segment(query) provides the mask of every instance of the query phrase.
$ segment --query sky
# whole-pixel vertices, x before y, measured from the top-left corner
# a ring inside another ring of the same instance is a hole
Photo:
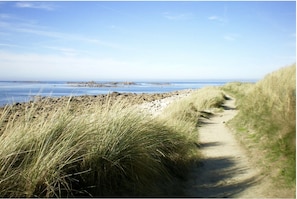
[[[261,79],[267,74],[285,66],[296,63],[296,1],[290,1],[237,1],[165,1],[161,2],[157,1],[93,1],[85,2],[79,1],[15,2],[1,1],[0,6],[0,81],[13,80],[28,80],[32,81],[53,80],[84,80],[88,81],[113,80],[190,80],[213,79]]]

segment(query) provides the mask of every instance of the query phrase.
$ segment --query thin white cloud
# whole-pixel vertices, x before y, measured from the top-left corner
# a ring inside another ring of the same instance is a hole
[[[12,18],[12,15],[11,14],[1,13],[0,15],[0,19],[8,19]]]
[[[58,32],[47,30],[38,29],[38,27],[36,27],[32,26],[32,28],[22,27],[8,27],[12,30],[23,33],[27,33],[42,36],[52,38],[60,39],[65,41],[66,40],[70,40],[88,43],[91,43],[97,45],[115,49],[124,49],[128,50],[126,48],[117,44],[110,42],[104,41],[97,39],[91,38],[84,36],[71,34]],[[0,22],[0,26],[1,28],[1,24]]]
[[[1,30],[0,34],[2,35],[11,33],[13,32],[30,34],[51,38],[58,39],[66,41],[75,41],[79,42],[90,43],[96,45],[102,46],[115,49],[122,49],[126,50],[129,48],[124,47],[113,42],[105,41],[101,40],[97,38],[91,38],[87,36],[75,34],[64,32],[53,31],[52,32],[51,27],[43,26],[39,25],[37,21],[33,20],[29,20],[22,18],[18,17],[18,16],[5,13],[1,13],[0,16],[0,26]],[[27,6],[32,2],[28,2],[30,3],[25,5]],[[116,29],[116,26],[111,27]],[[27,3],[25,2],[18,2],[21,3]]]
[[[227,18],[218,16],[216,15],[211,15],[213,16],[209,16],[208,19],[208,20],[212,21],[216,21],[223,25],[224,25],[228,22]]]
[[[39,9],[46,10],[50,11],[55,10],[56,7],[52,4],[47,2],[17,2],[15,5],[16,7],[21,8],[28,8]]]
[[[225,36],[224,34],[224,38],[223,36],[224,40],[231,41],[235,41],[236,40],[241,36],[237,34],[226,34]]]
[[[10,23],[4,22],[5,21],[0,21],[0,28],[6,28],[10,26]]]
[[[236,38],[232,36],[228,35],[226,35],[225,34],[224,39],[230,41],[234,41]]]
[[[91,52],[86,50],[71,48],[67,47],[55,46],[42,46],[42,48],[47,49],[51,51],[53,51],[49,53],[55,52],[55,54],[59,55],[63,54],[61,55],[70,56],[89,56],[94,57],[94,54],[91,50]],[[56,53],[57,52],[59,53]]]
[[[78,56],[49,55],[45,55],[32,53],[15,53],[0,51],[1,68],[0,79],[40,79],[38,80],[47,79],[89,79],[96,80],[106,78],[120,78],[129,71],[135,71],[140,66],[136,64],[110,58],[104,58],[106,59],[98,58],[90,58]]]
[[[208,19],[211,20],[218,20],[220,18],[218,16],[214,15],[213,16],[209,16]]]
[[[0,16],[0,26],[2,23],[2,27],[4,23],[7,27],[19,26],[18,27],[22,26],[31,27],[36,27],[41,28],[41,26],[37,26],[36,24],[36,20],[32,20],[32,19],[29,20],[23,17],[18,16],[13,14],[7,13],[1,13]]]
[[[44,48],[60,52],[61,53],[64,55],[69,56],[75,56],[81,53],[77,50],[72,48],[59,47],[55,46],[44,46]]]
[[[29,33],[42,36],[57,38],[67,38],[67,36],[61,33],[57,32],[42,30],[32,29],[28,28],[16,27],[18,28],[13,28],[15,31],[25,33]]]
[[[0,48],[3,47],[17,48],[24,48],[24,47],[19,45],[13,44],[4,43],[0,43]],[[1,36],[1,32],[0,34]]]
[[[228,9],[225,5],[223,12],[223,14],[221,15],[212,15],[208,17],[208,20],[212,21],[216,21],[220,23],[222,25],[226,25],[224,24],[228,23],[228,19],[227,14]]]
[[[33,20],[28,20],[12,14],[8,13],[0,13],[0,26],[1,30],[0,35],[10,35],[14,33],[19,33],[23,34],[23,33],[35,35],[45,37],[44,42],[46,42],[47,38],[52,39],[56,39],[66,41],[80,42],[85,43],[92,44],[98,46],[110,48],[120,50],[129,50],[130,47],[125,46],[112,42],[102,40],[98,38],[91,38],[85,35],[82,35],[64,32],[52,31],[52,27],[43,26],[39,25],[37,21]],[[23,8],[29,8],[52,9],[52,6],[49,4],[41,2],[40,3],[34,2],[19,2],[15,4]],[[116,29],[116,26],[111,27]],[[5,41],[1,43],[6,43]]]
[[[191,13],[183,13],[175,14],[168,12],[164,12],[163,15],[166,19],[173,20],[187,20],[193,18],[193,14]]]

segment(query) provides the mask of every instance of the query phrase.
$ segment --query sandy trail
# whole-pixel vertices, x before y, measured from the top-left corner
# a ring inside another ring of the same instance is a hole
[[[231,98],[224,103],[224,111],[215,115],[209,119],[204,119],[199,130],[199,134],[200,150],[203,156],[201,162],[190,173],[186,185],[185,195],[197,197],[234,197],[238,198],[257,197],[267,197],[267,195],[262,187],[262,183],[259,187],[261,181],[258,176],[260,176],[260,170],[256,169],[254,164],[253,166],[248,157],[230,130],[225,124],[229,120],[233,118],[237,113],[235,106],[235,100]]]
[[[185,181],[178,182],[169,189],[176,191],[168,195],[187,197],[199,197],[206,198],[210,197],[229,198],[274,198],[278,197],[287,198],[292,198],[292,196],[287,194],[286,190],[282,191],[272,186],[272,182],[263,175],[260,169],[242,147],[231,130],[226,126],[226,122],[232,119],[238,112],[235,106],[235,100],[230,97],[223,105],[224,111],[214,114],[209,118],[203,118],[198,129],[199,133],[199,150],[202,154],[202,158],[190,171]],[[187,96],[191,93],[191,89],[178,95],[147,103],[145,103],[140,106],[142,110],[147,111],[154,117],[162,113],[165,108],[174,101]]]

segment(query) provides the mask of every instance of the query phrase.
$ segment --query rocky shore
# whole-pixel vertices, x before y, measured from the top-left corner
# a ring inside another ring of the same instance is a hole
[[[113,82],[99,83],[94,81],[91,81],[87,82],[68,82],[66,83],[72,86],[79,87],[115,87],[129,85],[136,85],[136,83],[134,82],[127,82],[129,81],[123,82]]]
[[[29,116],[33,118],[44,117],[45,120],[49,114],[57,110],[62,107],[69,105],[74,114],[78,114],[84,110],[91,105],[95,105],[102,106],[107,103],[111,104],[117,102],[126,102],[130,105],[142,104],[141,107],[143,110],[147,111],[152,115],[156,114],[175,99],[180,98],[184,96],[189,94],[192,90],[180,90],[182,91],[177,91],[165,93],[155,93],[151,94],[147,93],[138,94],[134,93],[125,93],[113,92],[108,94],[92,95],[66,97],[53,98],[55,97],[35,97],[35,99],[29,102],[19,103],[0,108],[0,117],[5,117],[4,122],[8,122],[10,119],[14,118],[16,119],[25,115],[27,109],[34,107],[34,115]]]
[[[129,81],[121,82],[103,82],[105,83],[93,81],[89,81],[87,82],[67,82],[68,85],[75,87],[114,87],[129,86],[136,85],[140,83],[138,83]],[[152,82],[148,84],[157,85],[170,85],[170,83],[158,82]]]
[[[193,90],[184,90],[178,94],[167,97],[166,98],[158,99],[149,102],[145,102],[141,104],[140,103],[140,108],[144,111],[148,112],[153,117],[158,115],[170,104],[176,100],[180,99],[189,95],[190,95]]]

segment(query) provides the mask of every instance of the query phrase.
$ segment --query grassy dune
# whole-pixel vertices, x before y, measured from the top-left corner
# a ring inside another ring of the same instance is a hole
[[[194,136],[193,140],[197,140],[197,127],[199,123],[199,118],[204,115],[201,111],[208,109],[218,109],[215,111],[219,111],[219,108],[224,101],[224,96],[222,91],[216,87],[208,87],[200,89],[195,91],[189,96],[176,101],[168,106],[159,117],[158,119],[163,121],[169,125],[173,125],[173,126],[181,128],[180,132],[187,132],[187,135],[190,137]]]
[[[296,169],[296,64],[286,67],[267,75],[264,79],[255,84],[231,83],[223,86],[223,90],[237,97],[238,107],[240,111],[238,115],[231,121],[231,126],[236,128],[243,143],[252,153],[254,157],[262,167],[266,168],[267,174],[277,179],[278,185],[283,184],[278,180],[285,181],[285,185],[295,185]]]
[[[22,113],[13,106],[7,106],[0,114],[0,197],[35,197],[124,196],[149,196],[155,194],[163,195],[162,188],[170,183],[174,178],[183,176],[189,164],[197,159],[197,133],[195,121],[200,108],[210,107],[218,105],[217,99],[221,99],[223,93],[217,90],[211,95],[206,97],[207,88],[202,93],[198,92],[184,101],[177,102],[172,113],[167,112],[164,117],[153,118],[139,111],[122,100],[110,102],[108,98],[105,105],[94,104],[84,108],[72,107],[70,102],[71,98],[63,104],[49,110],[40,108],[54,105],[49,101],[44,100],[38,103],[28,103]],[[215,100],[208,101],[212,96]],[[189,117],[191,122],[187,122]]]
[[[0,197],[61,197],[138,196],[164,196],[173,195],[174,190],[168,190],[168,186],[176,179],[186,176],[187,170],[191,164],[199,159],[199,152],[197,148],[199,137],[197,129],[200,117],[209,116],[203,110],[220,111],[220,107],[225,99],[224,93],[231,94],[237,98],[239,113],[230,124],[236,128],[244,144],[261,160],[260,154],[265,154],[265,161],[261,162],[269,171],[278,167],[276,178],[283,179],[290,184],[295,183],[295,141],[296,123],[295,119],[296,105],[296,79],[295,75],[296,69],[295,65],[270,74],[261,81],[255,84],[233,83],[220,87],[210,87],[196,90],[186,97],[180,99],[171,104],[158,117],[151,117],[147,114],[135,108],[135,104],[123,99],[117,100],[107,97],[105,102],[99,103],[88,103],[88,106],[80,106],[83,102],[71,103],[73,98],[54,103],[50,99],[23,105],[21,109],[14,106],[8,106],[0,110]]]

